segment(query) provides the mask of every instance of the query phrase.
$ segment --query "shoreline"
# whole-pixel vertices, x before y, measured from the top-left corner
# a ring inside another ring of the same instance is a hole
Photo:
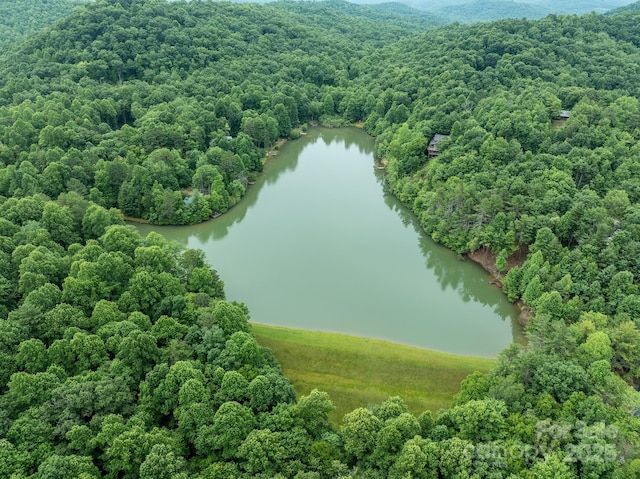
[[[482,247],[477,250],[463,255],[481,267],[491,276],[489,283],[502,289],[502,281],[506,273],[502,273],[495,268],[495,263],[496,255],[485,247]],[[283,148],[291,141],[299,138],[279,138],[265,154],[262,160],[264,164],[277,156]],[[533,315],[528,306],[524,304],[520,299],[512,303],[518,308],[519,312],[517,319],[519,324],[524,328],[528,327],[529,320]],[[524,245],[507,259],[507,273],[512,267],[522,265],[528,254],[528,246]],[[155,225],[143,218],[124,216],[126,223]],[[337,127],[335,128],[352,128],[363,129],[363,123],[351,123],[353,124]],[[377,167],[384,170],[386,165],[386,157],[381,160],[375,160],[382,165]],[[226,215],[222,214],[213,218],[209,218],[201,223],[205,223]],[[307,136],[307,132],[300,129],[295,129],[301,136]],[[385,341],[384,339],[368,338],[361,336],[352,336],[358,338]],[[408,347],[415,347],[420,350],[434,351],[440,353],[440,351],[424,349],[419,347],[406,345]],[[194,226],[192,225],[157,225],[155,226]],[[251,181],[247,187],[253,186],[257,181]],[[310,128],[322,125],[311,124]],[[400,343],[394,343],[387,341],[391,344],[402,344]],[[323,126],[326,128],[333,128],[330,126]]]
[[[467,258],[479,265],[492,277],[490,284],[499,288],[502,290],[503,285],[502,280],[509,270],[516,266],[521,266],[525,261],[529,251],[527,245],[523,245],[520,249],[510,256],[507,261],[507,272],[502,273],[495,268],[495,263],[496,255],[485,247],[480,248],[474,251],[464,254]],[[513,303],[517,306],[520,312],[518,316],[518,321],[523,328],[528,327],[530,317],[534,316],[528,306],[519,299]]]
[[[127,222],[128,222],[140,224],[152,224],[147,220],[145,219],[140,217],[136,217],[125,215],[123,213],[123,217],[126,223]]]
[[[461,381],[475,371],[486,373],[496,364],[498,359],[455,355],[379,340],[341,334],[273,326],[250,322],[252,331],[259,345],[269,348],[281,366],[284,374],[292,383],[298,397],[308,395],[314,388],[327,392],[336,408],[329,416],[332,423],[338,426],[344,415],[358,407],[368,407],[381,402],[392,396],[401,396],[411,412],[417,416],[427,409],[435,413],[442,408],[448,408],[459,391]]]
[[[425,352],[447,359],[463,359],[485,361],[496,361],[499,356],[482,356],[452,353],[399,342],[395,342],[390,340],[339,332],[314,329],[296,328],[257,322],[250,319],[249,322],[252,327],[274,331],[278,331],[284,334],[306,334],[318,336],[323,336],[327,338],[342,339],[346,339],[371,344],[385,345],[388,347],[395,347],[403,349]]]

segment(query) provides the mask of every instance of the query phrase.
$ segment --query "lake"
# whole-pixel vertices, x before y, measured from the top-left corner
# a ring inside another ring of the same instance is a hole
[[[264,172],[239,203],[221,217],[198,225],[171,227],[136,225],[142,235],[154,230],[190,248],[202,249],[225,283],[226,299],[244,302],[250,310],[252,321],[287,327],[337,332],[386,340],[456,354],[493,357],[514,341],[523,342],[521,329],[517,321],[518,310],[497,287],[490,284],[490,276],[478,265],[433,242],[421,229],[415,217],[396,199],[385,191],[384,173],[373,157],[374,139],[357,128],[328,129],[312,127],[307,135],[284,146],[278,154],[267,161]]]

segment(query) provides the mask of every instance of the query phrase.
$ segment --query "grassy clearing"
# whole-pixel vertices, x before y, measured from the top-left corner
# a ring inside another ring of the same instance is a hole
[[[451,355],[377,340],[331,333],[291,329],[252,323],[252,329],[259,343],[272,349],[285,374],[292,381],[298,396],[305,395],[315,388],[328,392],[336,408],[331,418],[337,425],[344,414],[358,407],[365,407],[379,403],[390,396],[402,396],[412,413],[417,415],[428,409],[435,413],[438,409],[449,407],[453,397],[458,391],[461,380],[474,371],[487,372],[496,361],[491,359]]]

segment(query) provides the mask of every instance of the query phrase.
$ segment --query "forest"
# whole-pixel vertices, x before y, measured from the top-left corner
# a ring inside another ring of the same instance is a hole
[[[623,14],[623,13],[636,11],[640,9],[640,2],[634,2],[611,10],[605,13],[607,15]]]
[[[22,40],[60,19],[66,17],[74,7],[86,4],[91,0],[20,0],[19,2],[7,0],[1,0],[0,6],[0,47],[5,48]]]
[[[613,15],[563,15],[441,27],[405,9],[364,7],[340,2],[280,2],[264,5],[204,1],[100,0],[77,9],[44,31],[14,42],[0,57],[0,429],[0,477],[23,478],[354,478],[640,478],[640,395],[640,193],[640,14],[632,11]],[[142,238],[124,219],[137,218],[161,225],[201,222],[234,206],[261,171],[265,155],[280,139],[295,138],[312,123],[333,126],[359,124],[376,139],[376,155],[385,162],[389,189],[417,215],[427,234],[461,255],[479,251],[494,263],[505,293],[528,313],[527,348],[515,345],[502,352],[492,372],[467,376],[450,409],[411,414],[400,397],[347,413],[339,424],[330,424],[331,398],[319,390],[299,399],[270,351],[255,342],[245,305],[225,300],[223,281],[199,251],[182,248],[154,233]],[[426,154],[433,135],[445,135],[434,158]]]
[[[627,5],[631,4],[631,0],[400,0],[396,1],[374,0],[354,0],[349,3],[385,10],[406,11],[408,7],[413,10],[413,15],[425,15],[440,24],[457,22],[464,23],[471,23],[508,18],[525,18],[533,19],[540,18],[550,14],[574,14],[616,12],[618,8],[627,10]],[[269,4],[272,0],[258,0],[252,3]],[[241,4],[246,0],[231,0]]]
[[[583,1],[565,0],[521,0],[517,1],[511,0],[438,0],[434,1],[414,0],[408,0],[407,3],[415,8],[437,16],[444,23],[458,22],[463,23],[471,23],[509,18],[521,18],[536,19],[551,14],[575,14],[615,12],[619,8],[624,9],[626,4],[631,3],[627,0],[587,0]]]

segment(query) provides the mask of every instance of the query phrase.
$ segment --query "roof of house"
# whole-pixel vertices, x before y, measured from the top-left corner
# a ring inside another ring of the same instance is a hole
[[[448,135],[439,134],[435,134],[429,143],[428,147],[434,147],[442,140],[449,137],[448,136]]]
[[[572,113],[568,110],[561,110],[559,116],[561,118],[569,118],[571,114]]]

